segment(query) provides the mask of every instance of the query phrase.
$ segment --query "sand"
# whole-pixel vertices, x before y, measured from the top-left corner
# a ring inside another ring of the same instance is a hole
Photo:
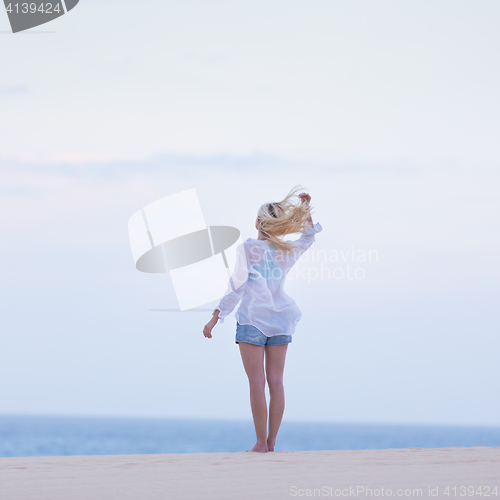
[[[275,500],[293,498],[372,498],[376,497],[413,498],[465,498],[500,499],[500,448],[484,447],[427,449],[417,448],[356,451],[314,451],[302,452],[186,454],[53,457],[0,458],[0,498],[8,500],[29,499],[66,500],[117,499],[166,500],[188,499]]]

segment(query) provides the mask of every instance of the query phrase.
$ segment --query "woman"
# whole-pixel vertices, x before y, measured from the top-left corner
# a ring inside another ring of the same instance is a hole
[[[237,320],[236,339],[249,381],[251,406],[257,441],[251,451],[262,452],[274,451],[276,438],[284,411],[284,398],[283,375],[286,353],[296,325],[302,316],[295,302],[283,290],[286,275],[300,256],[315,242],[315,234],[323,229],[319,223],[313,224],[310,204],[311,196],[305,193],[296,194],[301,188],[295,187],[282,201],[261,205],[256,222],[258,239],[248,238],[239,249],[236,265],[227,292],[214,311],[213,316],[203,329],[204,336],[210,339],[212,330],[218,320],[222,322],[241,299],[240,305],[235,315]],[[269,413],[269,432],[267,432],[268,415],[265,393],[266,377],[270,392]],[[283,236],[302,232],[301,237],[295,241],[284,241]]]

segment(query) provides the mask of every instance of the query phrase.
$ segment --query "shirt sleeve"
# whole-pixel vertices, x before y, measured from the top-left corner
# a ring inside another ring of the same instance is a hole
[[[241,299],[248,282],[248,278],[249,274],[247,261],[243,244],[238,250],[235,267],[232,275],[229,281],[225,294],[221,299],[218,306],[215,308],[219,310],[219,318],[221,325],[224,321],[225,317],[231,313]]]
[[[322,227],[319,222],[315,224],[308,226],[302,234],[296,241],[296,246],[293,251],[293,258],[290,263],[289,267],[293,266],[293,265],[300,257],[315,241],[315,234],[322,231]]]

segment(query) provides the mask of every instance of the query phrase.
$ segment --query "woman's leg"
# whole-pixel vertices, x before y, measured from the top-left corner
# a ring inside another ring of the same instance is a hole
[[[244,342],[239,342],[240,351],[244,367],[249,380],[250,392],[250,400],[257,440],[256,444],[251,451],[262,452],[267,452],[267,407],[265,395],[265,381],[266,383],[264,368],[264,346],[260,346]]]
[[[265,363],[267,379],[270,393],[269,416],[269,432],[267,441],[268,451],[274,451],[276,438],[282,419],[284,411],[285,403],[283,380],[283,373],[285,364],[285,360],[288,344],[281,345],[269,345],[265,347]]]

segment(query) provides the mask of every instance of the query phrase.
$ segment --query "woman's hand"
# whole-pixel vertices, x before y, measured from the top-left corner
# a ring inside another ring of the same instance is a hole
[[[302,193],[298,195],[302,202],[302,203],[306,203],[307,206],[309,206],[311,200],[311,196],[309,194],[305,193]],[[310,216],[308,220],[308,221],[312,226],[313,224],[312,216]]]
[[[298,195],[302,202],[307,204],[308,205],[309,205],[311,200],[311,196],[309,194],[305,193],[302,193]]]
[[[203,333],[206,338],[212,338],[212,336],[211,332],[213,328],[216,324],[219,318],[218,317],[219,312],[220,311],[216,310],[210,321],[205,325],[203,329]]]

